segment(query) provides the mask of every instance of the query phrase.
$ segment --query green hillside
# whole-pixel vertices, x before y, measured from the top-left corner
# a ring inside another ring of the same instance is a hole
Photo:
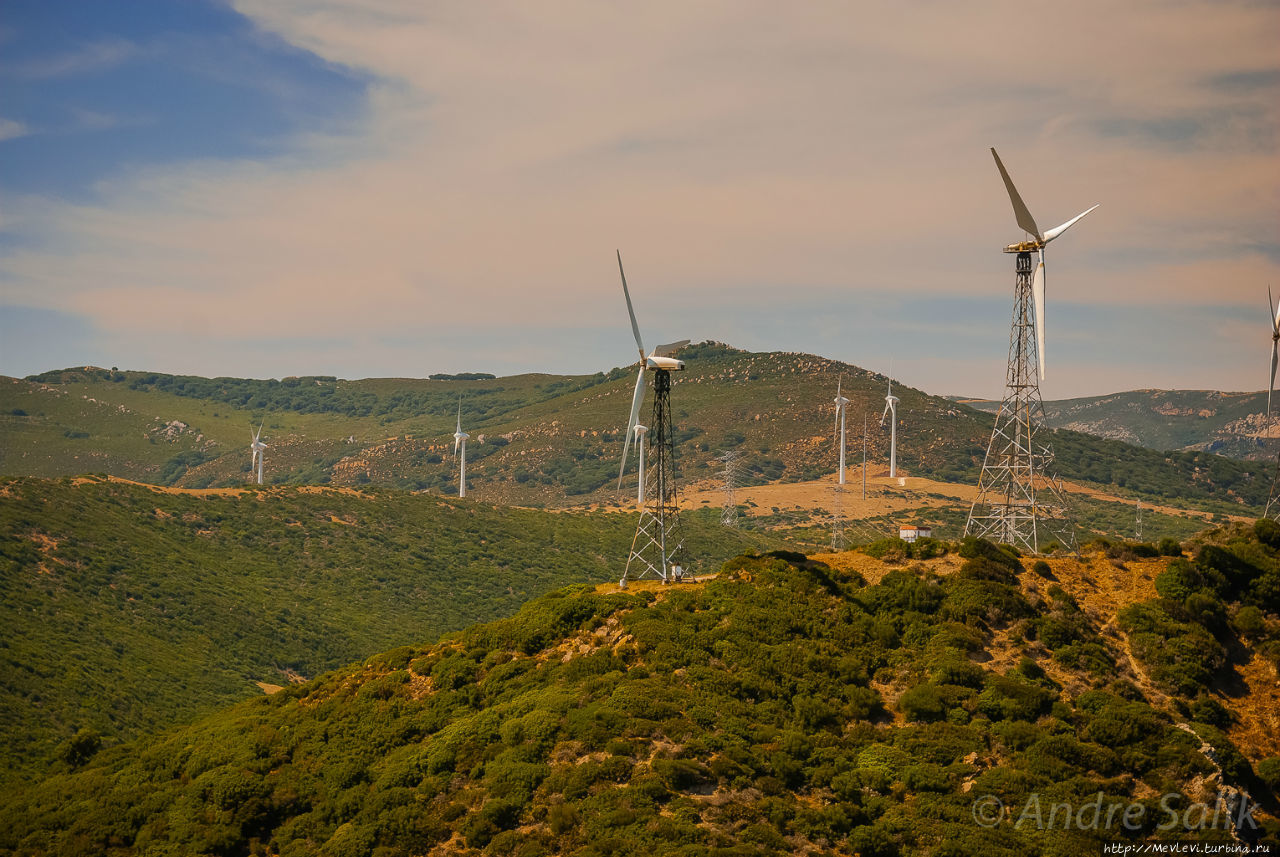
[[[1067,559],[1025,570],[1010,554],[980,541],[963,545],[963,564],[946,558],[888,571],[876,582],[786,553],[737,558],[709,584],[608,595],[583,585],[543,595],[512,618],[476,626],[429,645],[406,646],[142,742],[98,751],[87,736],[44,781],[6,790],[0,810],[0,848],[15,854],[525,855],[577,854],[1075,855],[1100,852],[1103,843],[1233,842],[1225,821],[1191,814],[1206,796],[1244,787],[1262,804],[1256,815],[1270,830],[1241,829],[1246,840],[1275,842],[1280,759],[1245,755],[1227,736],[1242,700],[1228,681],[1237,664],[1279,659],[1280,527],[1264,522],[1210,534],[1192,558],[1174,558],[1155,584],[1160,596],[1127,609],[1117,623],[1090,614],[1065,587],[1092,568]],[[1094,826],[1014,824],[1034,800],[1046,819],[1053,805],[1138,807],[1126,828],[1116,818]],[[1180,823],[1163,830],[1171,807]]]
[[[496,503],[563,505],[612,499],[633,375],[627,368],[585,376],[531,375],[463,380],[293,378],[281,380],[214,379],[106,370],[67,370],[0,382],[0,474],[49,476],[99,472],[144,481],[193,487],[237,485],[249,480],[249,427],[265,421],[268,481],[279,484],[383,485],[439,493],[457,492],[451,437],[460,397],[469,441],[469,480],[475,496]],[[721,451],[740,450],[748,482],[801,481],[832,474],[836,465],[830,401],[842,377],[856,438],[859,413],[870,415],[869,457],[874,466],[887,456],[888,432],[876,424],[883,407],[884,377],[810,354],[742,352],[714,342],[684,348],[688,369],[673,378],[678,466],[687,481],[714,477]],[[1269,467],[1199,452],[1164,453],[1064,430],[1053,433],[1058,475],[1151,500],[1256,514],[1266,502],[1272,475]],[[895,386],[899,404],[899,462],[909,473],[950,481],[975,483],[990,433],[992,416],[908,387]]]
[[[59,744],[85,726],[114,743],[263,692],[254,682],[283,686],[409,641],[433,640],[441,633],[512,613],[533,596],[573,582],[617,580],[634,532],[634,514],[551,513],[384,490],[355,491],[282,488],[207,496],[159,491],[138,485],[92,481],[17,479],[0,482],[0,710],[3,765],[11,776],[51,760]],[[710,569],[744,548],[775,544],[770,537],[722,529],[710,513],[685,517],[691,555]]]
[[[1266,393],[1237,393],[1195,390],[1136,390],[1107,395],[1044,402],[1046,417],[1051,425],[1157,450],[1185,450],[1210,452],[1229,457],[1273,463],[1280,448],[1280,438],[1267,438]],[[966,400],[971,407],[991,413],[998,409],[999,402]]]

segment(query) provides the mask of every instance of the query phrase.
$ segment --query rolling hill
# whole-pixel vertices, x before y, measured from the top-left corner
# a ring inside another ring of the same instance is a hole
[[[1266,393],[1238,393],[1186,390],[1138,390],[1107,395],[1045,402],[1046,419],[1054,426],[1157,450],[1205,451],[1233,458],[1273,463],[1280,448],[1280,421],[1266,419]],[[990,413],[996,413],[1000,402],[952,397],[974,408]]]
[[[289,484],[380,485],[445,494],[456,489],[450,439],[459,398],[470,441],[469,472],[476,497],[498,504],[569,506],[612,500],[632,375],[622,368],[589,376],[531,375],[463,380],[291,378],[281,380],[215,379],[93,369],[64,370],[26,379],[0,379],[0,474],[50,477],[94,472],[188,488],[240,485],[249,479],[248,428],[264,420],[269,481]],[[868,459],[883,463],[888,438],[875,421],[882,408],[884,377],[844,364],[805,354],[743,352],[715,343],[700,343],[681,352],[690,367],[674,379],[677,460],[686,483],[715,478],[720,452],[733,449],[742,453],[750,483],[810,481],[835,471],[830,401],[837,377],[843,377],[854,425],[860,412],[872,415]],[[1253,515],[1265,504],[1271,483],[1271,468],[1201,452],[1161,452],[1060,429],[1053,437],[1058,474],[1131,497]],[[911,475],[974,484],[990,434],[991,416],[912,388],[899,387],[899,463]]]
[[[511,618],[469,628],[433,643],[404,646],[141,742],[100,750],[88,735],[42,780],[0,792],[0,849],[19,855],[154,854],[602,855],[606,854],[1069,855],[1098,852],[1103,844],[1276,842],[1280,744],[1256,713],[1278,710],[1274,673],[1280,660],[1280,527],[1267,521],[1210,532],[1192,545],[1192,557],[1146,558],[1127,550],[1027,564],[986,542],[965,542],[959,554],[915,560],[832,555],[827,563],[785,551],[732,559],[713,581],[661,589],[578,586],[542,595]],[[1068,804],[1073,817],[1094,804],[1130,812],[1088,825],[1043,823],[1051,806]],[[1243,805],[1263,827],[1233,826]],[[1040,824],[1016,821],[1041,806]]]
[[[572,582],[618,580],[636,523],[632,513],[557,513],[495,506],[391,490],[288,487],[187,491],[86,478],[55,480],[0,479],[0,702],[1,756],[7,776],[25,775],[53,758],[60,744],[88,727],[113,744],[263,692],[262,688],[303,680],[408,640],[433,640],[442,633],[512,613],[533,596]],[[713,568],[745,547],[775,546],[777,539],[765,533],[722,529],[714,513],[691,513],[685,523],[694,568]]]

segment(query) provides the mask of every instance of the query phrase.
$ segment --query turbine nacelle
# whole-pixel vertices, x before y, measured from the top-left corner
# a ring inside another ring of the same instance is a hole
[[[994,147],[992,153],[1008,193],[1018,225],[1034,239],[1007,245],[1003,251],[1007,253],[1025,253],[1036,252],[1039,256],[1039,261],[1033,275],[1032,286],[1032,296],[1034,307],[1039,373],[1042,380],[1045,376],[1044,338],[1045,288],[1045,267],[1044,248],[1072,226],[1100,206],[1095,205],[1056,227],[1042,232],[1020,196]]]
[[[669,357],[663,357],[654,355],[650,355],[645,358],[645,365],[647,369],[653,370],[676,371],[681,371],[685,369],[685,365],[684,361]]]
[[[624,445],[619,474],[619,489],[625,472],[627,458],[633,435],[637,435],[638,418],[643,399],[645,371],[682,371],[685,367],[684,361],[674,358],[674,353],[688,344],[689,339],[658,346],[650,352],[646,353],[634,311],[619,251],[617,257],[621,281],[632,330],[640,361],[633,393],[632,403],[624,439]]]

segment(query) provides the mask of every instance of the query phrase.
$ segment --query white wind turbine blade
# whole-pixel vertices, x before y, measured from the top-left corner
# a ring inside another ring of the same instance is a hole
[[[646,366],[642,361],[638,372],[631,409],[628,420],[624,442],[624,448],[620,465],[619,480],[618,485],[620,489],[627,461],[632,435],[638,421],[638,417],[643,397]]]
[[[890,411],[891,404],[888,402],[886,402],[886,406],[881,418],[880,424],[883,428],[885,420],[888,416]]]
[[[622,283],[631,325],[642,363],[647,358],[629,294],[619,250],[617,256]]]
[[[1043,249],[1039,254],[1040,259],[1033,276],[1032,287],[1039,368],[1039,373],[1042,381],[1045,377],[1045,344],[1044,340],[1045,320],[1045,266]]]
[[[460,420],[461,408],[461,397],[459,397],[457,416],[457,420],[455,432],[455,440],[454,455],[457,457],[461,440],[461,424]]]
[[[1270,417],[1272,395],[1275,387],[1275,381],[1277,370],[1277,366],[1280,361],[1280,340],[1273,339],[1273,350],[1270,367],[1270,385],[1268,390],[1267,411],[1267,419]]]
[[[836,400],[835,427],[832,434],[838,444],[838,436],[840,416],[842,406],[840,401],[842,397],[841,395],[842,377],[838,381],[837,395]]]
[[[1095,205],[1069,220],[1064,223],[1045,232],[1043,236],[1043,242],[1047,244],[1066,231],[1077,222],[1100,206],[1096,203]]]
[[[1018,225],[1026,232],[1043,241],[1043,238],[1034,219],[1022,200],[995,149],[990,148],[1009,195]]]
[[[671,356],[685,346],[689,344],[690,340],[686,339],[672,343],[656,346],[653,352],[654,356],[667,357]]]
[[[1275,318],[1272,322],[1273,340],[1273,350],[1270,368],[1270,384],[1268,389],[1267,412],[1267,419],[1270,417],[1272,395],[1274,390],[1277,365],[1280,360],[1280,305],[1275,305],[1270,286],[1268,286],[1269,314]]]

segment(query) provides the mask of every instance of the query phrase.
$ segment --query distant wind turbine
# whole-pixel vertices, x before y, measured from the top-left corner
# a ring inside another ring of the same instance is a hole
[[[845,421],[847,404],[850,404],[850,400],[841,394],[842,378],[838,382],[837,395],[834,401],[836,408],[836,431],[838,431],[839,455],[838,485],[844,485],[846,480],[846,428]]]
[[[1007,247],[1005,252],[1038,252],[1039,263],[1033,275],[1032,290],[1035,318],[1037,350],[1040,378],[1045,378],[1045,340],[1044,336],[1045,314],[1045,246],[1099,206],[1095,205],[1060,225],[1042,233],[1017,191],[1009,175],[994,148],[992,153],[1010,198],[1018,225],[1036,239]]]
[[[264,451],[268,446],[259,439],[264,425],[260,424],[259,429],[251,435],[251,452],[252,456],[251,465],[251,472],[256,465],[257,473],[257,484],[263,484],[263,471]]]
[[[1270,384],[1268,389],[1267,410],[1267,418],[1270,419],[1272,395],[1275,387],[1275,381],[1277,370],[1277,365],[1280,360],[1280,305],[1276,305],[1269,285],[1268,293],[1273,342],[1273,349],[1270,367]]]
[[[459,459],[459,498],[465,498],[466,494],[466,442],[470,435],[461,430],[461,396],[458,405],[457,425],[454,435],[455,443],[454,456]]]
[[[891,428],[890,463],[889,472],[889,478],[896,478],[896,428],[897,424],[896,409],[899,399],[892,394],[892,382],[890,377],[888,381],[888,392],[885,398],[886,407],[879,424],[883,427],[886,417],[890,418]]]

